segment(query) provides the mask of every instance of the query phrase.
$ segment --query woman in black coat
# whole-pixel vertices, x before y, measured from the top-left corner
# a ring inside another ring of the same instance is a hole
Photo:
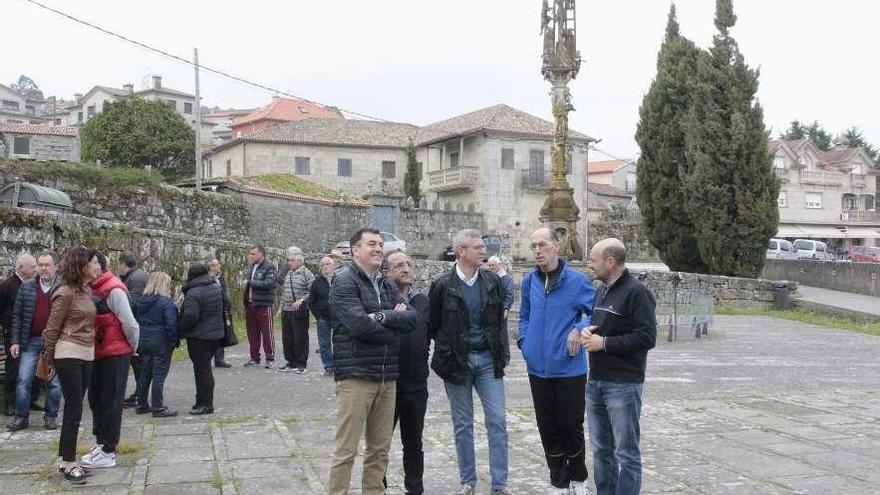
[[[189,413],[193,415],[210,414],[214,412],[213,403],[214,381],[211,364],[214,353],[224,335],[223,301],[220,287],[214,281],[204,264],[195,264],[189,267],[186,283],[183,288],[184,298],[179,325],[180,338],[187,338],[187,348],[193,367],[196,389],[196,402]]]

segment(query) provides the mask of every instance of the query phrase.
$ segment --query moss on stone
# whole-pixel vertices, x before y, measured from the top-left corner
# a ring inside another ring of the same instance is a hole
[[[294,175],[286,174],[268,174],[262,175],[236,178],[236,180],[246,185],[253,186],[282,193],[294,194],[323,199],[338,199],[342,196],[334,190],[302,179]]]

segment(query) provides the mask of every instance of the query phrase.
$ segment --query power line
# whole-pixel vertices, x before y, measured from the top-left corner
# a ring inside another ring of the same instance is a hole
[[[103,33],[139,47],[145,50],[159,54],[190,66],[194,66],[194,62],[180,56],[172,54],[166,51],[106,29],[41,3],[35,0],[22,0],[80,24],[97,30]],[[318,102],[268,86],[216,69],[200,64],[199,69],[272,93],[293,98],[324,107],[333,107],[344,113],[367,119],[391,123],[388,120]]]
[[[620,158],[604,151],[600,149],[593,144],[589,145],[589,149],[593,150],[612,159],[622,161],[629,161],[633,159],[626,159]]]

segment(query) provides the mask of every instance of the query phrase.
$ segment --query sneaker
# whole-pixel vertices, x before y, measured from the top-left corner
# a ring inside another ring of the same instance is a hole
[[[233,365],[225,361],[222,361],[220,362],[215,363],[215,368],[231,368],[232,366]]]
[[[271,369],[275,368],[275,361],[273,360],[267,360],[265,363],[264,367],[267,369]]]
[[[585,495],[587,494],[585,482],[581,481],[571,481],[571,488],[570,495]]]
[[[213,414],[214,410],[213,406],[198,406],[200,407],[195,407],[190,410],[190,415],[198,415]]]
[[[302,367],[298,368],[296,368],[296,373],[299,374],[304,374],[306,373],[306,369]]]
[[[102,450],[100,450],[87,459],[81,459],[81,465],[86,468],[110,468],[116,466],[116,453],[107,453]]]
[[[570,493],[569,489],[563,488],[559,488],[551,485],[547,492],[547,495],[569,495]]]
[[[82,469],[86,478],[90,477],[92,475],[91,471],[88,470],[80,466],[80,469]],[[63,464],[59,464],[58,468],[58,472],[63,475],[64,471],[64,467]]]
[[[58,422],[57,417],[45,417],[43,418],[45,429],[48,430],[56,430],[58,427]]]
[[[160,418],[174,417],[178,415],[178,412],[163,406],[163,407],[153,411],[152,414],[153,417]]]
[[[21,430],[28,428],[29,424],[28,418],[20,417],[16,416],[12,421],[8,423],[6,427],[7,431],[13,432]]]
[[[102,444],[97,444],[88,452],[82,456],[81,455],[80,462],[82,463],[89,462],[93,456],[97,454],[98,452],[102,452]]]
[[[244,364],[244,367],[256,367],[260,365],[259,361],[251,360],[250,360]]]
[[[475,495],[475,487],[471,485],[467,484],[463,484],[465,485],[462,485],[459,491],[455,492],[455,495]]]
[[[151,408],[148,406],[137,406],[135,410],[136,414],[140,415],[141,414],[145,414],[151,412]]]
[[[278,370],[280,372],[290,372],[295,370],[295,368],[289,364],[286,364],[286,365],[279,367]]]
[[[69,482],[75,484],[85,484],[87,475],[84,469],[80,466],[76,466],[68,470],[61,469],[64,479]]]
[[[491,495],[513,495],[513,493],[509,488],[505,487],[506,488],[498,489],[493,489],[491,493],[493,494]],[[560,493],[567,494],[568,490],[564,490]]]

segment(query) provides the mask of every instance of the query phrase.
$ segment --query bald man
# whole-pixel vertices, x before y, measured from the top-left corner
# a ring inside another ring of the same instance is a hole
[[[647,287],[630,275],[625,266],[626,248],[622,242],[613,238],[600,241],[591,249],[590,258],[598,279],[604,282],[596,297],[591,325],[581,335],[582,344],[589,353],[589,378],[587,386],[587,404],[589,435],[593,453],[594,480],[597,495],[636,495],[640,492],[642,471],[641,454],[639,445],[640,429],[639,422],[647,353],[656,343],[656,304],[653,296]]]

